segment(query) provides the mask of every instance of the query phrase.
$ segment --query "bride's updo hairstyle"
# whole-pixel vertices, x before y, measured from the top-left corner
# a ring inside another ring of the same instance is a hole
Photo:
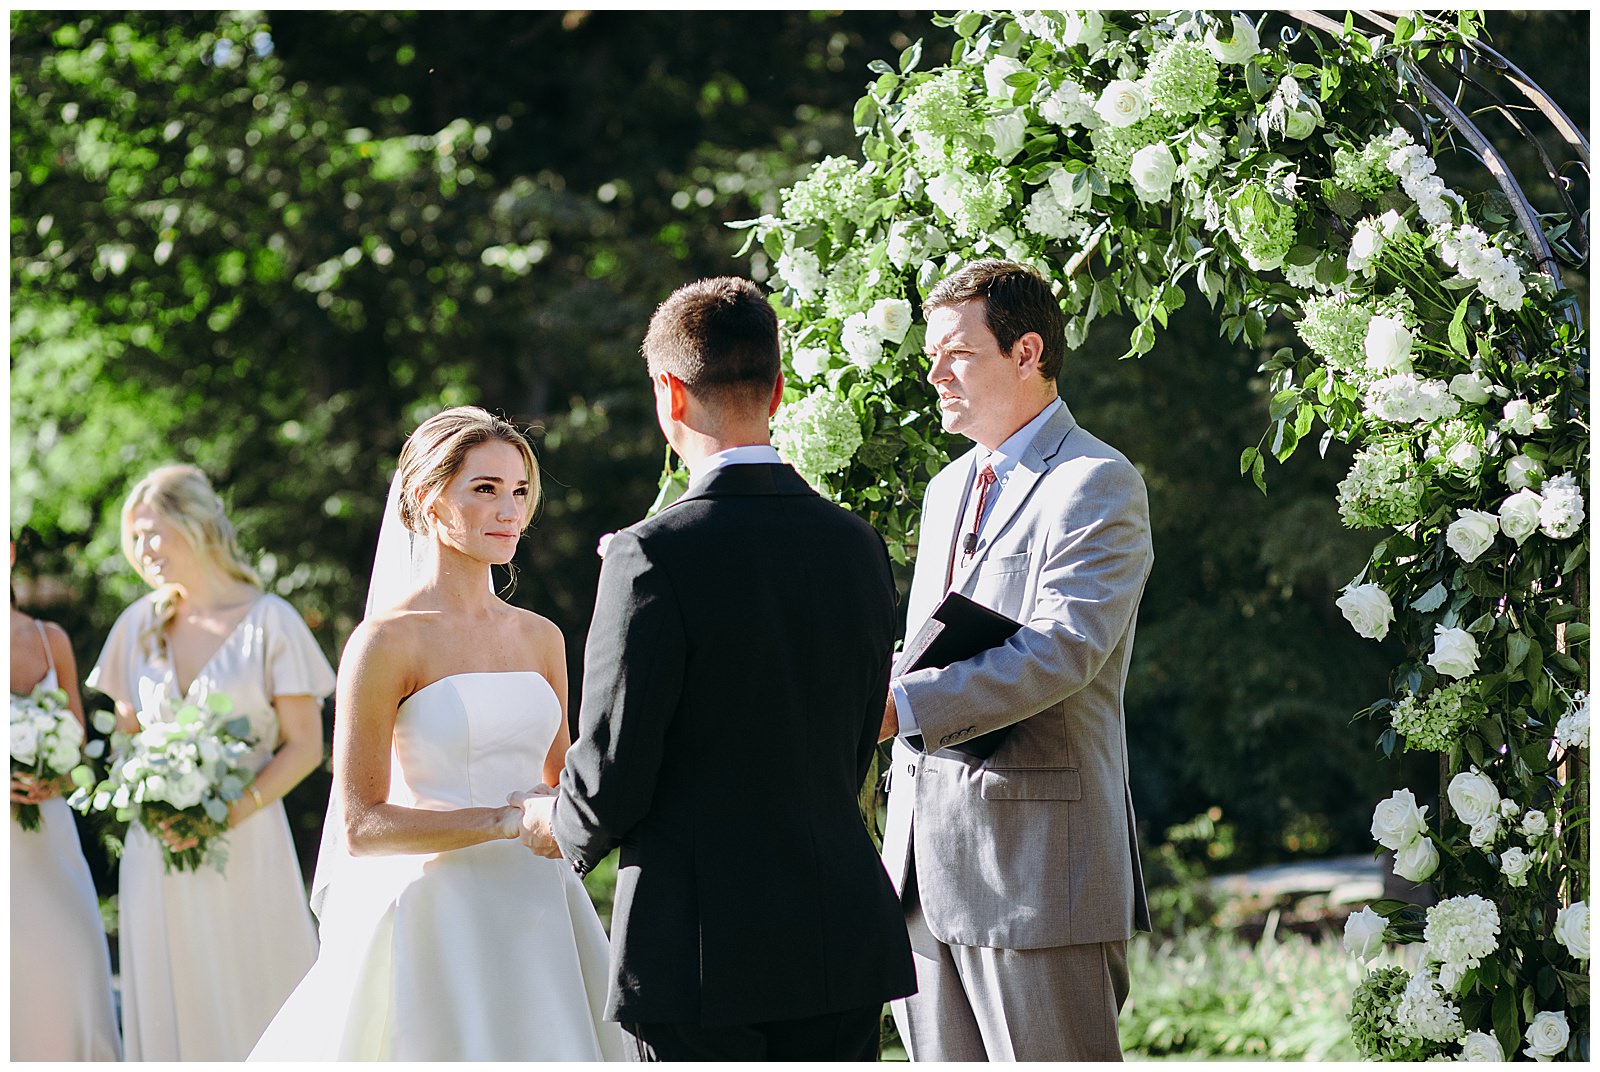
[[[408,438],[399,456],[398,475],[401,485],[399,508],[401,521],[408,530],[420,534],[428,532],[427,510],[433,500],[461,470],[470,451],[483,443],[501,441],[513,446],[522,456],[529,482],[526,515],[521,521],[523,530],[530,524],[540,496],[540,474],[532,449],[527,440],[515,426],[477,406],[461,406],[445,410],[424,421]]]
[[[203,472],[195,466],[178,464],[160,467],[150,472],[131,489],[121,509],[121,546],[125,556],[142,578],[156,590],[155,612],[147,642],[159,652],[166,625],[173,619],[181,589],[173,583],[164,583],[146,573],[137,553],[130,517],[135,508],[145,506],[182,535],[198,557],[224,575],[259,589],[262,580],[238,548],[236,533],[222,501]]]

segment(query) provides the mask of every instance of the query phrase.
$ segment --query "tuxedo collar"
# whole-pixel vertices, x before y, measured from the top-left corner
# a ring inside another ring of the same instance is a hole
[[[786,496],[815,495],[816,493],[792,467],[786,464],[753,463],[724,465],[693,481],[673,505],[698,499],[713,499],[734,496]]]

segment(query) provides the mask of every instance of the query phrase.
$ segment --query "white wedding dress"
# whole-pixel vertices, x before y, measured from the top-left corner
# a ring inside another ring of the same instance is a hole
[[[347,859],[319,907],[321,947],[317,962],[274,1019],[250,1055],[250,1060],[628,1060],[634,1048],[617,1024],[602,1021],[609,974],[607,938],[585,888],[566,862],[537,857],[517,840],[500,840],[440,853]],[[454,674],[433,682],[403,701],[397,713],[393,750],[399,773],[390,799],[427,810],[504,806],[508,794],[535,785],[563,713],[553,691],[543,676],[531,671]]]

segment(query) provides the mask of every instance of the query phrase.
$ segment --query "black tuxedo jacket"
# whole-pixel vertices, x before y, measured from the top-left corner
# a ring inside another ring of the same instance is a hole
[[[613,976],[605,1015],[621,1022],[735,1024],[805,1017],[867,1006],[915,991],[915,978],[900,904],[860,817],[857,801],[881,723],[895,629],[895,593],[884,543],[866,523],[819,496],[787,465],[757,464],[717,469],[661,514],[615,534],[606,550],[588,642],[577,739],[569,751],[551,822],[563,854],[581,874],[620,844],[618,880],[611,927]]]

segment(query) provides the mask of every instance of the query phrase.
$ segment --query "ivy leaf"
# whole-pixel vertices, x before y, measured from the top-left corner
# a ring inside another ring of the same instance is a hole
[[[1465,321],[1471,298],[1470,295],[1463,298],[1457,307],[1448,329],[1448,336],[1451,347],[1458,353],[1464,356],[1469,354],[1467,338],[1465,328]]]
[[[1412,603],[1412,608],[1420,613],[1430,612],[1443,605],[1448,595],[1448,588],[1441,582],[1436,584]]]

